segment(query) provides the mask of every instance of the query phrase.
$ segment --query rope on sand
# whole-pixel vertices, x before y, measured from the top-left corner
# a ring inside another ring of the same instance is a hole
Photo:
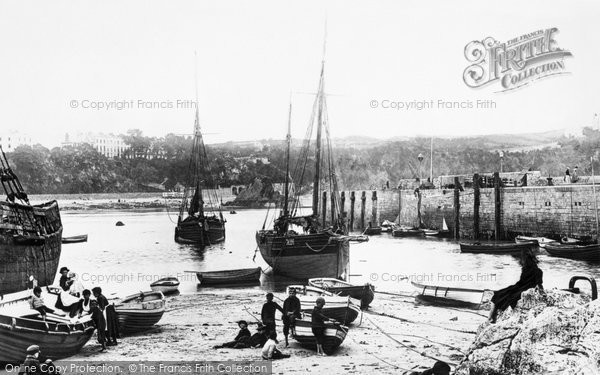
[[[412,369],[406,369],[385,360],[376,355],[368,350],[365,349],[365,352],[370,355],[382,362],[394,368],[395,369],[401,370],[405,373],[409,372],[407,371],[412,371]],[[352,341],[358,345],[362,345],[358,342],[351,336]],[[419,367],[417,366],[416,366],[412,368],[414,369],[415,367]]]
[[[413,337],[422,339],[439,345],[444,346],[457,351],[466,356],[467,355],[463,351],[456,347],[455,346],[444,343],[429,339],[429,338],[423,336],[399,333],[390,333],[390,335],[394,336],[398,336]]]
[[[366,312],[370,314],[382,316],[399,320],[408,323],[426,325],[451,331],[462,333],[471,334],[477,334],[477,332],[473,331],[463,330],[450,328],[433,324],[429,323],[413,321],[408,319],[403,318],[388,314],[371,311]]]
[[[431,356],[425,353],[419,351],[403,343],[392,336],[379,327],[379,326],[370,319],[367,317],[366,319],[374,326],[383,334],[406,349],[414,352],[426,358],[428,358],[437,361],[442,361],[441,359]],[[455,367],[457,366],[457,364],[452,362],[447,361],[443,361]]]

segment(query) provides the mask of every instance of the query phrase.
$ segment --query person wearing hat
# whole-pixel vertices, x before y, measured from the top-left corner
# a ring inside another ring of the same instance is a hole
[[[214,346],[215,349],[222,348],[233,348],[244,338],[250,338],[251,334],[247,327],[248,327],[248,323],[244,320],[240,320],[238,323],[240,330],[237,335],[234,339],[233,341],[227,342],[221,345]]]
[[[451,370],[450,366],[446,363],[442,361],[437,361],[432,368],[426,370],[421,372],[413,372],[409,375],[449,375]]]
[[[68,275],[70,271],[67,267],[61,267],[60,271],[59,271],[61,275],[59,282],[60,287],[65,291],[68,292],[70,289],[72,281],[70,279]]]
[[[285,337],[285,347],[289,346],[288,337],[291,328],[292,335],[295,335],[295,320],[301,318],[301,304],[299,299],[296,295],[296,290],[293,288],[289,288],[289,296],[285,300],[283,304],[283,313],[282,317],[283,323],[283,333]]]
[[[317,353],[318,355],[325,356],[323,348],[324,338],[325,340],[326,321],[333,321],[325,315],[323,315],[322,310],[325,304],[325,299],[322,297],[317,297],[311,316],[311,328],[312,332],[316,339]]]
[[[37,375],[41,373],[41,368],[40,364],[39,357],[41,353],[40,349],[38,345],[32,345],[27,348],[26,353],[27,354],[23,364],[21,365],[20,369],[20,373],[31,375]]]
[[[273,301],[274,294],[270,292],[266,294],[266,303],[262,306],[261,317],[262,323],[266,326],[267,332],[270,335],[271,332],[276,332],[276,322],[275,318],[276,310],[279,310],[283,315],[283,311],[282,307]]]
[[[91,300],[90,305],[91,320],[93,322],[97,332],[97,339],[101,346],[101,351],[106,350],[106,321],[101,309],[100,308],[97,300]]]

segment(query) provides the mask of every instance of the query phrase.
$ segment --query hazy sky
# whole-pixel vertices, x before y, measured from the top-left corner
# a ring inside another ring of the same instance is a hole
[[[590,125],[595,113],[600,112],[600,34],[596,28],[600,13],[600,2],[592,1],[384,1],[14,1],[0,0],[0,130],[21,129],[47,145],[58,144],[66,132],[95,131],[122,133],[131,128],[141,128],[146,135],[159,136],[169,132],[190,133],[193,127],[193,108],[178,102],[195,98],[194,51],[198,51],[197,76],[201,122],[208,142],[284,137],[290,90],[294,104],[293,131],[295,138],[303,136],[317,83],[321,60],[325,19],[327,24],[326,87],[333,136],[364,135],[382,138],[417,135],[463,135],[530,132]],[[463,83],[463,72],[469,64],[463,53],[467,43],[491,36],[503,42],[535,30],[558,27],[557,45],[572,52],[573,57],[564,60],[568,75],[547,78],[511,92],[498,93],[499,84],[474,90]],[[494,100],[496,109],[446,109],[400,110],[381,108],[383,101],[441,100],[472,101]],[[129,107],[104,109],[82,108],[100,102],[127,102]],[[158,101],[171,108],[145,108],[142,102]],[[378,108],[371,108],[371,100],[378,100]]]

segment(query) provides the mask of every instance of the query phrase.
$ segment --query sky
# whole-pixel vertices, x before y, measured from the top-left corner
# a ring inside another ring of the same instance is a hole
[[[299,138],[304,135],[318,83],[321,61],[325,55],[325,86],[332,137],[363,136],[382,138],[413,136],[465,136],[482,134],[538,132],[592,125],[595,113],[600,113],[600,72],[597,66],[600,56],[600,34],[596,29],[600,3],[593,1],[509,1],[499,2],[427,0],[423,1],[222,1],[16,1],[0,0],[0,132],[16,129],[49,146],[60,144],[66,133],[87,132],[123,133],[135,127],[146,135],[191,134],[194,122],[194,104],[197,86],[200,120],[207,143],[264,139],[285,137],[290,97],[293,104],[292,134]],[[502,43],[533,31],[558,27],[555,40],[559,47],[571,52],[573,56],[564,59],[564,74],[539,80],[516,90],[501,92],[499,83],[476,89],[466,86],[462,74],[470,64],[465,57],[465,45],[491,36]],[[394,102],[434,102],[432,107],[419,110],[390,108]],[[475,108],[445,108],[445,102],[472,102]],[[477,100],[493,104],[493,108],[476,108]]]

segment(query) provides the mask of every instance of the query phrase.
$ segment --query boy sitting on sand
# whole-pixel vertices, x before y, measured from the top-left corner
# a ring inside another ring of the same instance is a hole
[[[233,341],[227,342],[221,345],[214,346],[215,349],[222,348],[233,348],[237,345],[245,338],[250,338],[251,336],[250,332],[247,327],[248,327],[248,323],[243,320],[238,321],[238,325],[240,329],[237,336],[235,337]]]
[[[271,333],[268,340],[263,347],[262,352],[262,358],[266,360],[272,360],[288,358],[291,356],[288,354],[284,354],[277,349],[277,344],[278,342],[276,338],[277,337],[276,333]]]

